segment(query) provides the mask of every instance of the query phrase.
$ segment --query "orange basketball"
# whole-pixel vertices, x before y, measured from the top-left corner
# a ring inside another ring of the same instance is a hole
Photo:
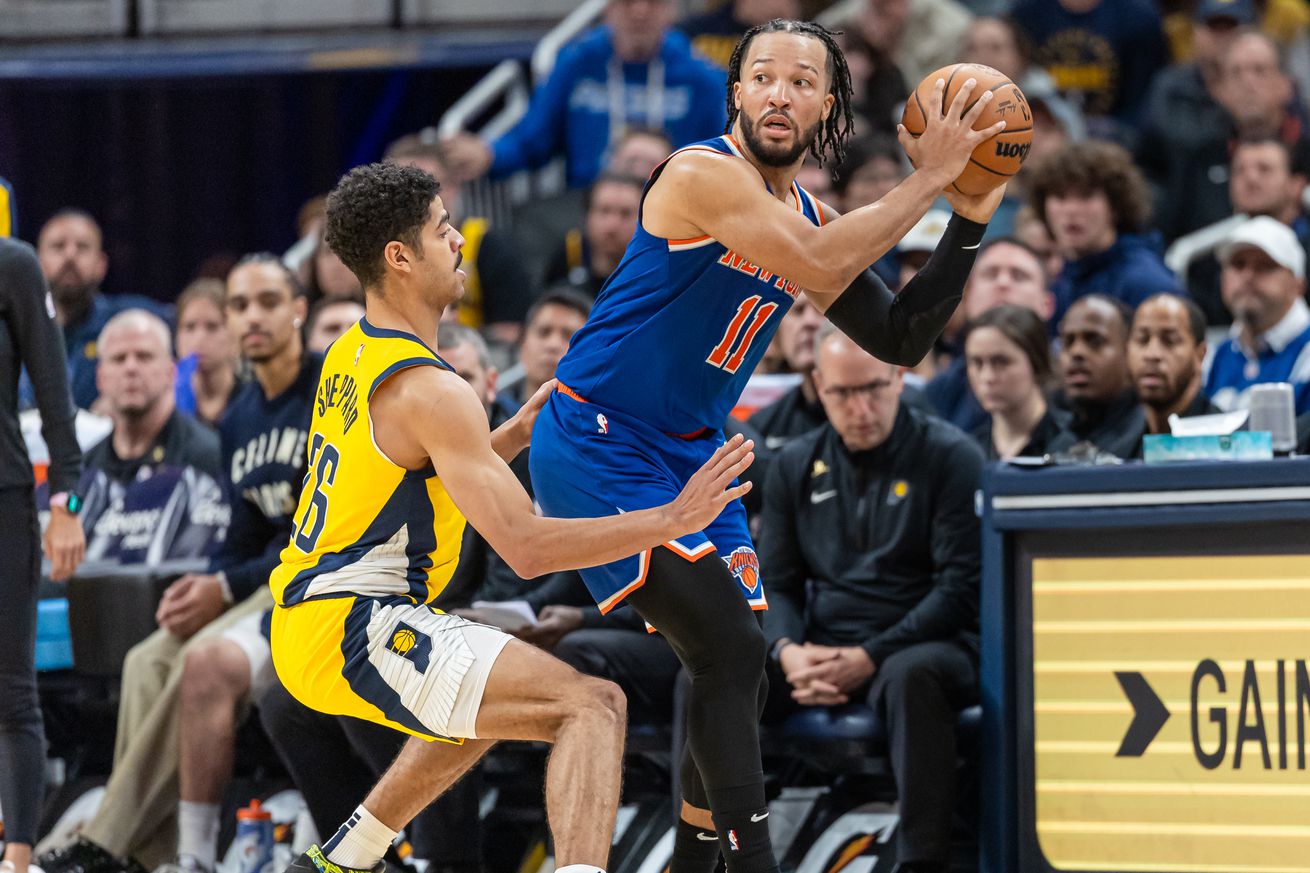
[[[993,99],[974,124],[974,129],[983,129],[1001,120],[1006,121],[1006,129],[975,147],[967,167],[951,185],[956,191],[969,195],[982,194],[1000,185],[1017,173],[1030,149],[1033,127],[1032,113],[1020,88],[999,71],[985,65],[961,63],[939,69],[925,77],[907,101],[901,122],[910,134],[917,137],[925,130],[925,112],[944,113],[965,81],[972,77],[977,80],[968,108],[987,90],[993,91]],[[935,80],[944,79],[946,83],[942,107],[930,107]]]

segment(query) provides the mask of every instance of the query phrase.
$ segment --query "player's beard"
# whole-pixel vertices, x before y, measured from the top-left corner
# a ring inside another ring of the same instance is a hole
[[[822,120],[818,121],[808,130],[798,131],[793,144],[789,146],[768,144],[758,137],[756,132],[760,123],[775,112],[767,113],[759,119],[752,119],[742,111],[742,131],[748,149],[764,165],[774,167],[785,167],[796,163],[811,147],[817,136]]]

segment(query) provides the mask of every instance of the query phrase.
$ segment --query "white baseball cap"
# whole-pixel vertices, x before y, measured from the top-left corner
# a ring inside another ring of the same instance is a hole
[[[1301,279],[1305,276],[1305,251],[1292,228],[1269,216],[1255,216],[1240,224],[1217,249],[1220,262],[1226,264],[1236,250],[1244,246],[1252,246],[1261,250],[1279,265],[1289,270],[1296,278]]]
[[[929,210],[906,234],[896,247],[899,252],[931,252],[935,249],[943,236],[951,214],[942,210]]]

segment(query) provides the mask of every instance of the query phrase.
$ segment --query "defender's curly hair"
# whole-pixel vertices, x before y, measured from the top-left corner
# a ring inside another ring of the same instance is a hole
[[[740,80],[742,66],[752,40],[761,33],[794,33],[820,40],[827,50],[826,72],[829,80],[829,92],[835,99],[832,109],[811,146],[810,151],[822,167],[830,151],[833,163],[840,163],[844,155],[845,144],[852,134],[854,123],[850,75],[844,55],[836,41],[842,31],[831,31],[821,25],[808,21],[774,19],[749,29],[735,47],[729,64],[727,78],[727,122],[724,133],[730,133],[739,113],[733,101],[733,85]]]
[[[421,253],[420,230],[429,219],[431,202],[440,190],[440,183],[431,175],[417,168],[386,163],[373,163],[354,168],[342,177],[328,198],[325,241],[330,248],[355,275],[365,289],[377,289],[384,274],[383,251],[390,241],[400,241]]]

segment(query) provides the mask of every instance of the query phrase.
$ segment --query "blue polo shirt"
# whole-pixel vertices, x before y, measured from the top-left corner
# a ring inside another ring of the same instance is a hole
[[[1227,339],[1215,348],[1207,364],[1205,391],[1215,405],[1226,411],[1247,408],[1250,386],[1263,383],[1284,382],[1292,383],[1297,415],[1310,411],[1310,309],[1304,300],[1298,298],[1283,319],[1257,338],[1255,349],[1247,349],[1241,342],[1240,325],[1234,324]]]

